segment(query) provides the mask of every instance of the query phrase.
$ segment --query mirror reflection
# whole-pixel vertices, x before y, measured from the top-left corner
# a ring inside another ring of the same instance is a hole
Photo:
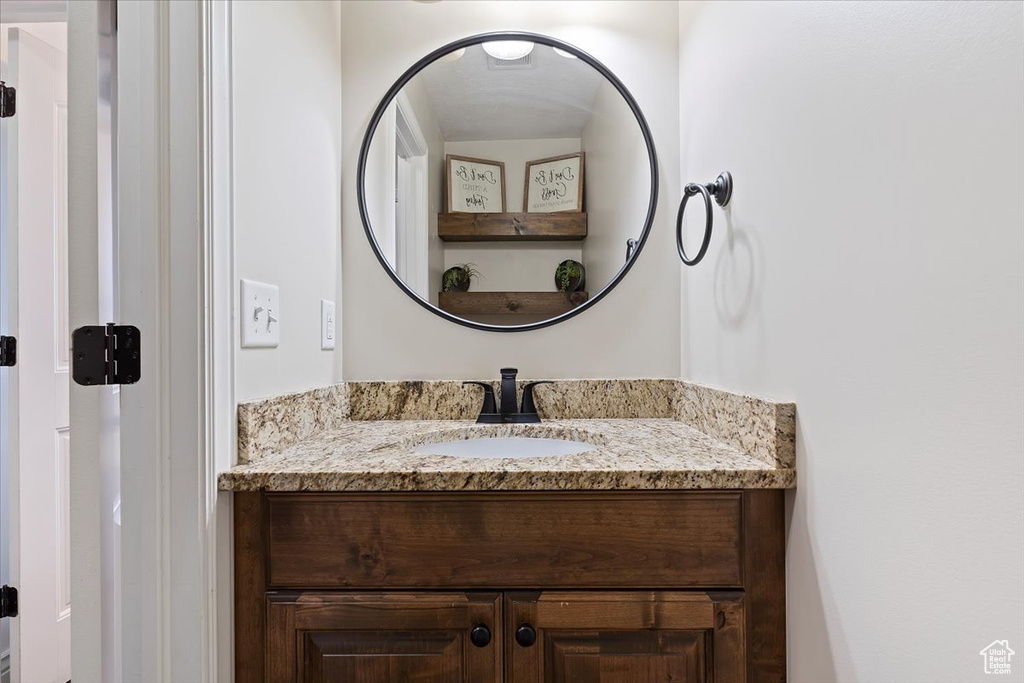
[[[381,257],[409,292],[434,308],[476,325],[532,326],[577,310],[614,282],[646,233],[649,207],[653,204],[652,157],[637,115],[613,83],[587,61],[567,50],[525,40],[493,40],[457,48],[430,62],[411,77],[387,105],[364,151],[364,174],[361,179],[368,230]]]

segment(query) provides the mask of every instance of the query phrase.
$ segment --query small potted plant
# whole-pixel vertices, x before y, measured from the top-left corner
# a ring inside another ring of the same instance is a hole
[[[556,286],[560,292],[573,292],[585,290],[585,268],[580,262],[570,259],[560,262],[556,269],[554,278]]]
[[[465,263],[451,267],[444,272],[442,278],[442,290],[445,292],[465,292],[469,290],[472,278],[481,276],[474,264],[469,263]]]

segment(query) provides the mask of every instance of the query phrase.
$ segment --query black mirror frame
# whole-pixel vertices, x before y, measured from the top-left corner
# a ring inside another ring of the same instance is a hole
[[[377,259],[394,282],[412,299],[431,312],[450,321],[473,329],[497,332],[515,332],[539,329],[565,321],[592,307],[616,286],[624,278],[638,258],[649,237],[657,205],[659,182],[657,158],[652,134],[639,106],[627,88],[609,69],[596,59],[573,45],[548,36],[526,32],[491,32],[475,35],[452,42],[431,52],[408,69],[385,94],[370,120],[359,153],[357,172],[357,197],[360,216],[368,240]],[[542,44],[569,52],[588,64],[612,83],[631,109],[642,132],[649,157],[651,177],[651,193],[643,229],[631,256],[612,280],[598,293],[570,311],[546,320],[526,324],[504,326],[477,322],[456,316],[433,305],[413,291],[402,281],[383,255],[373,233],[367,209],[364,178],[369,150],[373,136],[387,108],[405,85],[421,70],[441,57],[456,50],[490,41],[519,40]]]

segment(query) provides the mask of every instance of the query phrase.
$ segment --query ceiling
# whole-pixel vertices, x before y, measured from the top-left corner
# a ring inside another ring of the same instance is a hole
[[[537,44],[529,56],[530,68],[506,68],[488,56],[479,45],[470,46],[461,58],[451,61],[436,61],[417,74],[430,97],[444,140],[451,141],[569,138],[579,136],[591,116],[592,106],[604,76],[581,60],[561,57],[548,46]]]
[[[67,6],[66,0],[1,0],[0,5],[0,23],[53,22],[63,22],[67,20]]]

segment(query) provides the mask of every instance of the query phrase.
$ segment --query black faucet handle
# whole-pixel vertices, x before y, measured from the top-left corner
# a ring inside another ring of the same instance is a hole
[[[516,380],[518,369],[507,367],[500,369],[501,379],[500,412],[503,416],[508,416],[517,412],[517,401]]]
[[[547,380],[541,380],[528,383],[524,386],[522,400],[521,408],[520,412],[524,414],[537,414],[533,395],[535,386],[543,384],[553,384],[553,381]]]
[[[480,381],[465,381],[462,385],[476,385],[484,388],[484,396],[483,405],[481,410],[481,414],[493,414],[497,413],[496,401],[493,387],[488,383]]]

